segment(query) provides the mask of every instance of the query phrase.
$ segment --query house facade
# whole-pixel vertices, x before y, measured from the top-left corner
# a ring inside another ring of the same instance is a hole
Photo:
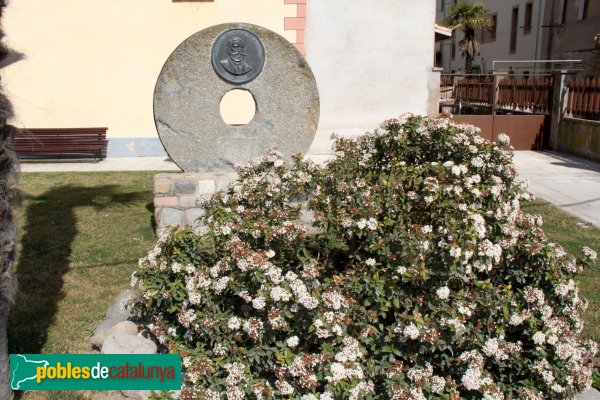
[[[167,57],[187,37],[208,26],[231,21],[244,21],[264,26],[278,33],[294,44],[298,42],[297,5],[280,0],[220,0],[204,2],[192,1],[148,0],[107,1],[103,0],[20,0],[8,4],[3,23],[8,47],[26,55],[24,59],[3,69],[2,82],[14,103],[15,111],[15,125],[24,128],[59,128],[108,127],[109,156],[165,155],[164,150],[156,132],[153,117],[153,93],[156,80]]]
[[[475,68],[474,72],[487,73],[491,71],[505,71],[511,69],[518,73],[534,73],[543,71],[569,68],[581,70],[580,75],[598,75],[598,54],[593,52],[595,34],[600,33],[600,2],[591,0],[480,0],[489,11],[494,24],[490,29],[478,29],[477,38],[481,43],[481,51],[474,61]],[[463,36],[462,32],[455,31],[452,38],[443,41],[436,46],[436,63],[447,72],[464,72],[464,59],[460,56],[459,43]],[[441,23],[457,0],[437,0],[436,13],[436,22]],[[530,62],[533,60],[558,60],[550,63]],[[582,63],[564,60],[582,60]]]
[[[600,77],[600,48],[596,47],[594,39],[596,34],[600,34],[600,2],[596,0],[546,0],[546,6],[544,12],[544,25],[542,31],[542,57],[546,59],[577,59],[582,61],[578,77]]]
[[[154,125],[153,112],[153,94],[155,83],[165,61],[173,50],[189,36],[209,26],[229,22],[244,22],[263,26],[281,35],[295,45],[306,58],[315,75],[321,98],[321,115],[319,127],[312,151],[318,153],[328,151],[330,133],[355,134],[370,129],[383,120],[407,112],[436,113],[439,87],[439,72],[434,71],[433,59],[435,27],[435,5],[433,1],[417,2],[410,0],[381,0],[375,8],[370,0],[353,0],[352,4],[339,0],[46,0],[20,0],[11,2],[5,11],[4,26],[9,47],[25,55],[24,59],[3,69],[2,83],[13,101],[16,115],[14,124],[23,128],[63,128],[108,127],[108,157],[165,155]],[[234,114],[244,108],[235,98],[229,110]]]

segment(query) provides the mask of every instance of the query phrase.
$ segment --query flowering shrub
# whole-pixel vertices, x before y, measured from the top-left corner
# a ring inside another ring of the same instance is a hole
[[[475,127],[452,124],[450,120],[408,116],[385,122],[380,128],[357,139],[335,139],[336,158],[323,168],[297,158],[288,166],[274,150],[243,168],[226,193],[217,194],[206,203],[203,228],[177,227],[164,234],[133,275],[132,284],[142,292],[135,309],[167,351],[182,353],[186,373],[182,397],[206,399],[489,399],[569,399],[589,385],[596,344],[579,338],[582,327],[580,314],[587,304],[579,298],[573,278],[597,253],[586,247],[582,259],[575,259],[544,237],[541,218],[523,214],[519,202],[528,198],[516,180],[510,152],[505,151],[509,138],[500,134],[497,144],[482,140]],[[309,212],[315,217],[311,233],[298,219]]]

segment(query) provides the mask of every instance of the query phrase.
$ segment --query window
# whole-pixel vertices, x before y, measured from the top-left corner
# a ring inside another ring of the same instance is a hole
[[[518,6],[512,9],[511,25],[510,38],[510,47],[509,52],[512,54],[516,52],[517,41],[518,21],[518,17],[519,11]]]
[[[587,18],[588,16],[588,12],[589,0],[580,0],[579,4],[578,13],[578,20],[582,20]]]
[[[487,43],[494,42],[496,39],[497,23],[497,14],[491,14],[490,17],[492,21],[491,27],[487,28],[481,28],[480,33],[480,42],[483,43]]]
[[[561,0],[562,7],[561,8],[561,24],[565,24],[567,19],[566,16],[567,16],[568,4],[568,0]]]
[[[528,2],[525,6],[525,14],[524,29],[523,33],[525,34],[529,34],[531,33],[532,23],[532,18],[533,4],[532,2]]]

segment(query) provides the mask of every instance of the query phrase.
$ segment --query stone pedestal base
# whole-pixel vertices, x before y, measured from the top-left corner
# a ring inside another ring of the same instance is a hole
[[[160,173],[154,176],[154,211],[157,235],[161,233],[163,229],[169,225],[187,225],[198,226],[196,220],[205,213],[200,204],[218,191],[225,191],[229,183],[237,177],[235,173],[200,173],[186,172],[184,173]]]

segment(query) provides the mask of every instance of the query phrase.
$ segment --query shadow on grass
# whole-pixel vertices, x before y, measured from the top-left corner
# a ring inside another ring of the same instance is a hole
[[[155,210],[154,203],[152,202],[150,202],[146,204],[146,208],[151,214],[151,224],[153,232],[156,232],[157,228],[157,224],[155,216]]]
[[[123,205],[141,200],[147,197],[146,192],[118,193],[119,187],[115,185],[106,185],[95,187],[88,187],[68,185],[53,188],[38,196],[27,199],[25,213],[25,221],[22,221],[21,249],[16,269],[19,288],[15,303],[10,312],[8,333],[10,353],[40,353],[47,340],[49,326],[53,324],[58,308],[58,304],[64,296],[63,290],[64,276],[69,269],[73,242],[78,232],[75,210],[79,207],[93,207],[98,211],[118,204]],[[113,221],[117,227],[120,221]]]

